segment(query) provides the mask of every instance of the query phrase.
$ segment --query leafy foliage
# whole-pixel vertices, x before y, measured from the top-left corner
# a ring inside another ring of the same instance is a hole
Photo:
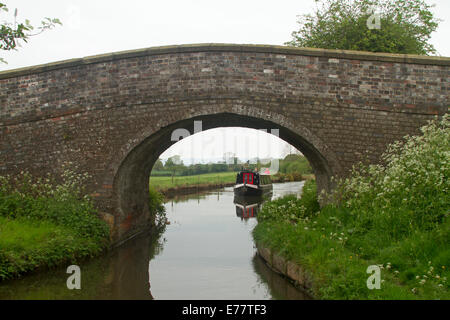
[[[258,217],[258,223],[253,232],[255,239],[291,260],[297,261],[304,268],[314,275],[314,293],[319,297],[327,299],[450,299],[449,271],[450,263],[450,225],[449,208],[450,128],[448,114],[441,119],[432,121],[421,129],[422,135],[405,137],[405,141],[393,143],[382,157],[386,162],[382,165],[357,165],[349,178],[338,182],[339,187],[334,194],[335,203],[324,207],[316,214],[311,214],[316,211],[306,209],[304,202],[311,203],[312,190],[306,189],[304,195],[306,199],[302,202],[287,198],[277,200],[266,205]],[[368,290],[366,284],[367,275],[366,270],[369,265],[379,265],[382,270],[381,290]]]
[[[308,14],[300,16],[298,22],[300,26],[299,30],[292,33],[292,40],[285,45],[331,49],[358,50],[376,52],[401,53],[408,54],[435,54],[436,50],[429,42],[432,33],[437,29],[439,20],[435,18],[430,10],[433,7],[420,0],[316,0],[317,6],[314,14]],[[380,29],[369,29],[367,22],[374,14],[379,15],[380,21]]]
[[[96,211],[90,198],[84,192],[83,184],[88,177],[84,174],[78,174],[66,169],[62,175],[59,183],[49,176],[44,179],[34,179],[29,173],[23,172],[15,177],[0,177],[0,280],[15,277],[25,272],[44,267],[51,267],[66,261],[74,261],[100,253],[109,244],[109,226],[95,215]]]
[[[57,24],[62,25],[61,21],[56,18],[46,18],[42,20],[40,26],[36,27],[33,26],[27,18],[24,22],[19,23],[16,21],[17,15],[17,9],[15,9],[14,18],[14,22],[9,22],[5,21],[0,24],[0,50],[15,50],[21,41],[28,42],[29,37],[39,34],[45,31],[54,28]],[[0,13],[4,13],[9,11],[8,7],[4,4],[0,2]],[[0,58],[0,62],[6,63],[5,59]],[[37,30],[37,33],[33,34],[30,32],[33,30]]]
[[[163,229],[165,226],[167,220],[165,206],[164,208],[163,202],[164,204],[164,195],[159,192],[152,186],[149,186],[149,209],[151,213],[155,216],[155,224],[158,230],[159,229]]]
[[[320,207],[317,198],[317,188],[314,180],[308,180],[303,187],[302,196],[299,200],[295,195],[291,195],[278,199],[269,202],[264,205],[261,211],[258,215],[258,221],[264,222],[267,221],[282,221],[292,223],[296,223],[300,220],[305,219],[309,219],[319,213]]]
[[[279,172],[288,174],[292,173],[309,174],[313,173],[312,169],[308,161],[305,157],[300,155],[291,154],[289,155],[288,155],[283,159],[279,161]]]
[[[445,115],[440,122],[436,120],[421,128],[422,135],[405,137],[405,141],[400,141],[390,145],[386,153],[382,155],[386,165],[370,165],[366,166],[362,164],[355,166],[351,177],[340,182],[340,188],[336,190],[335,198],[341,198],[344,207],[357,214],[359,220],[363,221],[376,216],[383,217],[386,223],[398,226],[402,225],[400,234],[417,228],[424,229],[431,229],[443,222],[444,218],[449,216],[450,200],[449,194],[450,184],[449,180],[450,172],[450,123],[449,116]]]

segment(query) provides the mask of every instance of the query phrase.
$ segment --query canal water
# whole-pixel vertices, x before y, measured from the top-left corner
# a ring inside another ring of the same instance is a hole
[[[79,263],[81,270],[81,290],[67,290],[66,282],[69,275],[64,268],[28,275],[21,279],[0,283],[0,299],[203,299],[308,299],[307,295],[295,287],[287,280],[270,269],[256,253],[251,231],[257,223],[256,216],[262,204],[252,199],[243,199],[235,198],[231,187],[214,191],[181,197],[168,201],[165,205],[168,219],[170,223],[163,234],[157,238],[150,234],[144,234],[133,239],[103,256]],[[272,199],[288,194],[300,195],[304,182],[274,184]]]

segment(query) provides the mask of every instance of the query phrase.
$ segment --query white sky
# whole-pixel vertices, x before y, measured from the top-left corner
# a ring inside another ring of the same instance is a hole
[[[33,25],[37,25],[45,17],[59,18],[63,25],[32,38],[17,51],[0,53],[9,64],[0,64],[0,71],[68,59],[104,53],[166,45],[198,43],[212,43],[267,44],[282,45],[291,38],[291,32],[297,28],[297,15],[312,12],[315,0],[282,0],[278,1],[258,0],[220,0],[130,0],[126,1],[86,0],[13,0],[0,0],[10,8],[10,14],[1,13],[0,20],[12,20],[13,9],[18,7],[18,22],[28,18]],[[436,17],[443,19],[437,32],[433,36],[432,41],[441,56],[450,56],[450,43],[449,39],[450,23],[450,0],[425,0],[429,4],[436,3],[434,10]],[[261,138],[274,150],[279,141]],[[225,148],[219,152],[237,152],[237,156],[246,156],[238,151]],[[205,135],[216,135],[221,130],[204,132]],[[178,152],[167,152],[163,156],[173,155]],[[182,144],[178,142],[171,150]]]
[[[279,138],[278,139],[276,130],[273,134],[265,133],[271,131],[272,128],[264,128],[266,132],[254,129],[240,128],[216,128],[197,133],[186,138],[177,143],[161,155],[161,158],[165,159],[176,154],[181,155],[186,159],[195,159],[195,163],[221,160],[225,160],[223,157],[225,152],[232,153],[240,158],[240,160],[247,160],[256,157],[263,159],[284,157],[287,154],[297,150]]]

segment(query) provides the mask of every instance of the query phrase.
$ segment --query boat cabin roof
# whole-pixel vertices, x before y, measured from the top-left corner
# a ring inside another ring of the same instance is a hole
[[[238,174],[245,173],[251,173],[256,174],[262,176],[270,176],[269,174],[259,173],[261,172],[256,172],[249,170],[241,170],[243,171],[239,171]]]

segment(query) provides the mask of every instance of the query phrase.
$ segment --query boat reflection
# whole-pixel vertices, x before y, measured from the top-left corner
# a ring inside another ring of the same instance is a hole
[[[250,218],[256,218],[262,204],[265,200],[265,198],[258,196],[241,196],[235,195],[234,199],[234,203],[236,207],[236,216],[241,218],[241,220],[246,220]]]

